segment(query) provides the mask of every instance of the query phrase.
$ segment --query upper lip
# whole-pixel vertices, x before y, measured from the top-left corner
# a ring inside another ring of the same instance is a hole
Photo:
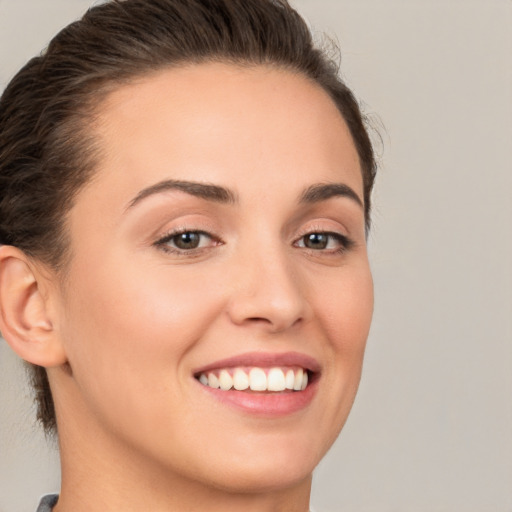
[[[312,357],[302,353],[294,352],[270,353],[272,352],[249,352],[224,359],[218,360],[201,367],[194,370],[194,375],[217,369],[239,367],[268,367],[291,366],[297,366],[315,373],[320,372],[320,364]]]

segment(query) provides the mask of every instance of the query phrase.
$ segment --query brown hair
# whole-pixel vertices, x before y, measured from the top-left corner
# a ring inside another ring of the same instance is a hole
[[[263,64],[285,68],[302,74],[316,82],[330,95],[347,123],[359,155],[363,176],[366,223],[369,228],[370,197],[376,170],[374,155],[358,104],[351,92],[339,77],[336,63],[313,44],[311,33],[303,19],[283,0],[113,0],[89,9],[84,16],[61,31],[41,55],[30,60],[9,83],[0,100],[0,243],[13,245],[58,271],[64,270],[69,257],[65,218],[79,189],[92,177],[99,156],[94,139],[87,129],[97,107],[108,92],[136,77],[167,67],[188,63],[219,61],[247,65]],[[54,407],[45,368],[31,366],[31,376],[38,408],[38,418],[48,433],[57,430]]]

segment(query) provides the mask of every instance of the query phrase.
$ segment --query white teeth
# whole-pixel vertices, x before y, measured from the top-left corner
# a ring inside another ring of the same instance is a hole
[[[232,388],[233,386],[233,379],[227,370],[222,370],[220,373],[219,377],[220,389],[226,391]]]
[[[302,389],[302,381],[304,372],[300,367],[295,373],[294,383],[293,390],[298,391]]]
[[[219,388],[220,386],[219,380],[218,379],[215,374],[211,373],[209,373],[208,376],[208,386],[214,388]]]
[[[242,370],[240,369],[236,369],[233,376],[233,380],[234,388],[241,391],[245,390],[249,388],[249,378],[246,373]]]
[[[293,390],[295,377],[294,374],[293,369],[292,371],[291,369],[287,371],[285,379],[285,385],[286,389]]]
[[[277,367],[269,369],[265,369],[257,367],[252,367],[248,374],[243,368],[236,368],[234,371],[227,369],[218,370],[214,372],[202,373],[198,376],[198,380],[202,385],[225,391],[232,389],[243,391],[249,389],[253,391],[260,391],[281,392],[286,390],[303,391],[308,386],[308,372],[301,368],[284,370]]]
[[[303,374],[301,386],[301,390],[305,390],[307,386],[308,382],[308,374],[309,373],[305,372]]]
[[[249,386],[251,390],[256,391],[263,391],[267,390],[267,377],[264,371],[260,368],[252,368],[249,374]]]
[[[286,389],[285,377],[283,371],[279,368],[272,368],[268,374],[268,380],[267,389],[270,391],[282,391]]]

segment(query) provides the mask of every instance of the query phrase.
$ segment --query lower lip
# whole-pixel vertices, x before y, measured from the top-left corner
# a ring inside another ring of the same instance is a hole
[[[285,416],[301,410],[307,407],[312,401],[316,393],[318,385],[318,379],[315,380],[307,386],[305,390],[276,393],[257,392],[253,393],[234,390],[225,391],[209,387],[198,383],[204,390],[220,402],[250,414],[268,417],[274,417]]]

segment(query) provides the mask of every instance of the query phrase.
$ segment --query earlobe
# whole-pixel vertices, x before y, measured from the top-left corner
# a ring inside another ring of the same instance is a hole
[[[57,366],[66,362],[65,353],[54,324],[49,306],[49,296],[42,291],[42,276],[38,275],[33,264],[23,252],[13,246],[0,246],[0,332],[14,351],[23,359],[30,363],[46,367]]]

